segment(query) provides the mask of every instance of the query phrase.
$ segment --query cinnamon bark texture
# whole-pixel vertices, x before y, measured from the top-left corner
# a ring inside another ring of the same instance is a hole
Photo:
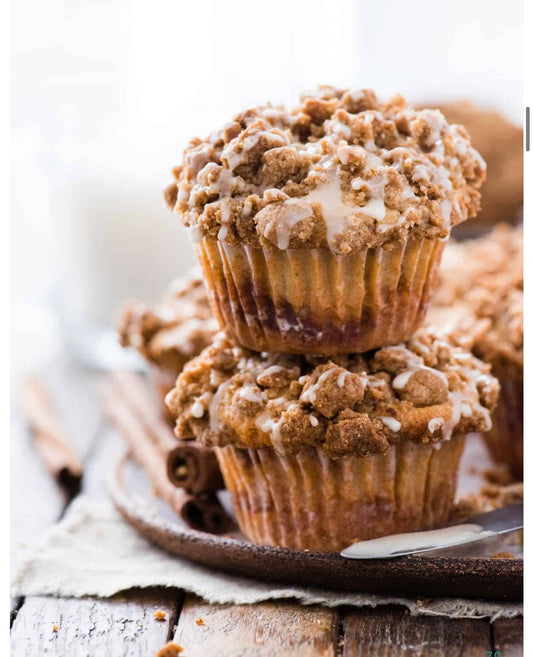
[[[188,493],[197,494],[204,492],[221,490],[225,488],[224,483],[217,460],[212,449],[204,447],[195,441],[191,441],[177,446],[168,454],[167,463],[167,471],[169,479],[175,486],[185,489]]]
[[[37,377],[31,377],[25,382],[22,393],[22,409],[27,421],[33,432],[35,448],[47,469],[58,483],[67,490],[68,494],[75,495],[80,490],[83,471],[82,463],[74,451],[66,434],[57,417],[48,394],[44,386]]]
[[[223,508],[214,492],[203,492],[193,495],[171,483],[167,475],[167,458],[170,445],[176,447],[176,440],[167,424],[159,417],[159,423],[155,421],[158,414],[157,408],[151,406],[150,398],[147,394],[141,401],[143,386],[135,375],[120,373],[109,378],[104,389],[104,404],[107,415],[119,430],[126,441],[135,459],[146,473],[151,483],[155,494],[167,502],[172,509],[192,528],[213,533],[225,532],[232,528],[232,521]]]

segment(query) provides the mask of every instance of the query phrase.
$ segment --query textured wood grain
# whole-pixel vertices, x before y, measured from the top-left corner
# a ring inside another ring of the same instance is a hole
[[[26,544],[32,541],[59,518],[69,501],[42,464],[33,446],[30,430],[18,412],[17,395],[15,390],[12,413],[10,458],[11,462],[11,562],[12,572],[16,569],[21,552]],[[82,371],[69,361],[63,360],[47,370],[43,376],[61,421],[78,454],[85,460],[93,445],[102,420],[95,394],[99,375]]]
[[[495,651],[500,651],[503,657],[522,657],[523,653],[523,618],[502,619],[495,621],[492,626],[493,634],[493,646]]]
[[[106,600],[88,599],[61,599],[42,597],[34,597],[27,599],[14,622],[11,635],[12,657],[36,657],[40,655],[63,657],[150,657],[168,640],[174,625],[179,602],[176,596],[161,592],[137,592]],[[158,609],[165,613],[165,620],[157,620],[153,615]]]
[[[338,616],[337,611],[316,606],[308,607],[286,602],[271,602],[252,605],[210,605],[188,594],[180,615],[174,640],[184,648],[184,657],[273,657],[334,657],[338,632]]]
[[[430,657],[480,657],[492,648],[489,622],[485,620],[453,619],[438,617],[411,616],[405,609],[387,607],[374,610],[362,609],[348,613],[344,620],[344,646],[343,657]]]

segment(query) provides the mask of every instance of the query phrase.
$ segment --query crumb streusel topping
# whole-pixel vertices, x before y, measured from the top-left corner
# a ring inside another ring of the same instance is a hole
[[[281,452],[295,452],[306,446],[321,446],[327,456],[336,457],[348,454],[363,456],[386,452],[393,443],[404,440],[436,443],[470,431],[484,431],[491,427],[490,411],[496,406],[499,389],[498,381],[490,374],[490,366],[433,332],[419,331],[407,343],[387,347],[362,355],[339,356],[334,358],[258,353],[232,345],[223,333],[217,335],[215,342],[187,365],[166,400],[168,407],[177,419],[176,434],[183,439],[195,436],[207,445],[233,444],[239,447],[272,447]]]
[[[488,234],[482,237],[458,243],[451,243],[445,249],[432,305],[429,310],[428,321],[440,327],[445,325],[459,343],[470,349],[478,356],[491,363],[497,376],[521,379],[523,375],[523,227],[519,226],[514,228],[506,224],[499,224]]]
[[[174,280],[159,302],[151,305],[141,302],[131,302],[126,304],[121,313],[117,328],[122,346],[133,346],[142,356],[177,375],[187,361],[197,355],[212,342],[214,336],[219,329],[218,325],[211,313],[204,285],[199,268],[194,268],[187,276]]]
[[[321,86],[316,94],[302,96],[300,104],[292,110],[268,105],[244,111],[206,139],[193,139],[185,151],[182,165],[174,169],[176,183],[166,191],[166,198],[181,214],[195,241],[205,237],[231,243],[257,244],[282,249],[298,247],[328,248],[337,254],[383,245],[413,232],[425,237],[447,238],[453,226],[476,214],[480,203],[480,187],[485,177],[485,162],[471,145],[468,133],[461,125],[449,125],[439,110],[413,110],[400,95],[380,103],[372,90],[350,91]]]

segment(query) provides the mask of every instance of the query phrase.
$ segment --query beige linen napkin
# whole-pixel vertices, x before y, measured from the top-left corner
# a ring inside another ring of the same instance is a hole
[[[158,548],[136,533],[110,504],[97,504],[82,496],[74,501],[64,519],[49,530],[44,537],[30,546],[22,558],[12,585],[12,595],[17,596],[44,595],[67,597],[97,596],[106,597],[130,588],[161,586],[178,588],[197,594],[210,603],[224,603],[247,604],[272,599],[292,598],[304,604],[320,604],[331,607],[346,605],[358,607],[397,604],[403,605],[414,615],[434,615],[475,618],[486,617],[492,619],[522,615],[522,605],[518,603],[502,603],[460,599],[427,599],[421,600],[289,586],[262,582],[247,578],[227,575],[192,563]]]

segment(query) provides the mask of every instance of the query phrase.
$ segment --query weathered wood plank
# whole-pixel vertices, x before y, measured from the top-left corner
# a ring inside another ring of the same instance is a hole
[[[43,597],[28,598],[14,621],[11,635],[12,657],[35,657],[39,655],[89,657],[146,657],[154,655],[167,641],[174,627],[179,601],[178,597],[173,593],[157,591],[137,591],[105,600],[91,598],[83,599],[62,599]],[[154,615],[159,609],[165,616],[163,620],[156,619]]]
[[[338,613],[334,610],[313,606],[308,607],[286,602],[272,602],[249,605],[213,605],[206,603],[191,595],[187,595],[179,619],[174,641],[184,648],[184,657],[259,657],[264,656],[289,657],[335,657],[338,629]]]
[[[16,570],[19,555],[26,544],[37,537],[60,517],[69,500],[53,479],[41,462],[32,443],[32,435],[20,412],[15,397],[12,411],[10,465],[11,469],[10,495],[11,515],[11,564],[12,572]],[[91,449],[102,421],[102,416],[97,403],[95,392],[99,378],[98,374],[82,371],[66,359],[43,373],[43,381],[48,389],[59,417],[76,452],[84,460]]]
[[[40,535],[44,529],[56,521],[67,503],[67,499],[40,461],[32,445],[32,440],[30,431],[21,418],[14,416],[11,425],[11,448],[10,452],[11,480],[10,484],[11,544],[11,566],[13,574],[19,562],[19,556],[26,545]]]
[[[523,617],[508,619],[501,619],[496,621],[492,624],[493,636],[493,643],[494,651],[500,651],[503,657],[522,657],[523,653]]]
[[[350,612],[344,618],[344,646],[343,657],[423,657],[477,657],[492,649],[489,621],[483,620],[453,619],[438,617],[411,616],[405,609],[387,607],[373,610],[365,608]]]

